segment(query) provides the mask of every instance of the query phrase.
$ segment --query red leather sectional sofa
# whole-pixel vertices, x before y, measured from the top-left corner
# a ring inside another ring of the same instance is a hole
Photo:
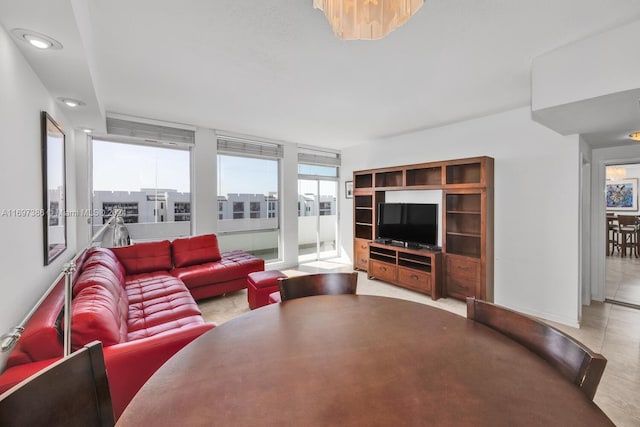
[[[90,248],[78,258],[74,277],[71,327],[72,349],[77,349],[96,339],[102,341],[116,419],[120,415],[137,391],[158,368],[180,349],[215,325],[204,321],[195,300],[246,288],[248,273],[264,270],[264,261],[239,250],[220,254],[216,236],[212,234],[168,241],[145,243],[114,249]],[[63,352],[62,334],[64,295],[64,280],[61,280],[28,321],[21,339],[9,357],[6,370],[0,377],[0,393],[60,358]]]

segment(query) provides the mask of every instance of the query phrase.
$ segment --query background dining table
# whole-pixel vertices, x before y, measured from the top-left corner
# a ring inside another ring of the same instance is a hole
[[[117,426],[205,426],[394,426],[421,425],[444,426],[600,426],[613,424],[597,405],[538,356],[509,338],[485,326],[444,310],[405,300],[365,295],[328,295],[302,298],[260,308],[232,320],[208,332],[180,351],[154,374],[138,393],[117,422]]]

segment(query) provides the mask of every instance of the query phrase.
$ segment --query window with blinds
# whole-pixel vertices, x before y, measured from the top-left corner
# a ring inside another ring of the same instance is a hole
[[[300,178],[333,178],[337,179],[339,176],[339,169],[341,162],[340,154],[332,151],[324,151],[307,147],[300,147],[298,154],[298,173]]]
[[[101,213],[92,218],[94,233],[110,217],[114,209],[122,209],[132,239],[144,241],[170,239],[191,234],[191,180],[190,149],[183,147],[169,147],[156,143],[150,143],[114,141],[108,136],[103,138],[92,138],[92,204],[95,211]]]
[[[219,136],[217,140],[217,145],[218,153],[221,154],[254,157],[274,158],[278,159],[283,157],[284,152],[283,145],[276,143],[245,139]]]
[[[195,144],[195,131],[193,130],[167,126],[132,121],[119,118],[107,117],[106,122],[107,130],[108,134],[141,139],[162,142],[173,142],[187,144]]]
[[[279,172],[280,160],[284,154],[284,147],[277,143],[218,135],[217,141],[218,191],[218,237],[224,250],[241,249],[267,260],[279,259],[280,250],[279,203]]]

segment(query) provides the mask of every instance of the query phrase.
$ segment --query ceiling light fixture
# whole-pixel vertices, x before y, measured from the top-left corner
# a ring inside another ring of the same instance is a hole
[[[617,181],[622,180],[626,178],[627,172],[625,167],[619,167],[607,166],[606,169],[606,180],[613,181]]]
[[[74,99],[70,98],[58,98],[59,101],[63,103],[69,107],[73,108],[86,105],[85,103],[79,100]]]
[[[629,136],[630,139],[636,141],[640,142],[640,131],[636,131],[638,132],[631,133]]]
[[[398,27],[404,24],[423,4],[425,0],[313,0],[313,7],[323,11],[337,37],[346,40],[373,40],[382,38]]]
[[[82,131],[87,134],[91,134],[93,131],[93,129],[89,128],[82,128]]]
[[[54,39],[46,35],[33,31],[25,29],[20,28],[12,29],[12,34],[17,38],[22,41],[27,43],[32,46],[39,49],[62,49],[63,47],[61,43]]]

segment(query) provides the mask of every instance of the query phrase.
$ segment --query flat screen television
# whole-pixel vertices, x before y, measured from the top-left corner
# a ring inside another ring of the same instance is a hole
[[[380,203],[378,207],[377,224],[377,238],[383,240],[390,240],[395,243],[400,242],[406,245],[416,245],[437,246],[438,240],[438,204],[406,203]]]

